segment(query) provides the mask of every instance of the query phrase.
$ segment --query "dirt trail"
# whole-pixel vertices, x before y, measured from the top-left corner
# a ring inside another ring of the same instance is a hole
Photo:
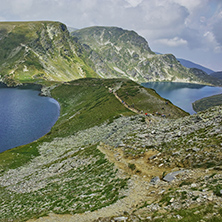
[[[137,114],[142,114],[142,113],[141,111],[129,106],[129,105],[122,100],[117,94],[118,93],[114,92],[113,93],[118,100],[128,109]],[[149,125],[150,121],[156,122],[157,120],[155,117],[150,114],[149,113],[149,117],[144,115],[146,117],[145,121],[146,119],[146,123],[148,123]]]
[[[128,186],[128,190],[124,192],[125,198],[122,199],[111,205],[93,212],[86,212],[82,214],[68,215],[60,215],[52,213],[48,216],[37,219],[28,220],[28,222],[86,222],[90,222],[99,218],[105,217],[120,216],[127,212],[130,214],[137,208],[137,206],[141,205],[145,202],[150,203],[156,200],[157,196],[151,194],[152,189],[158,189],[149,185],[150,178],[152,174],[159,175],[163,172],[163,169],[155,169],[147,164],[145,164],[147,157],[152,155],[155,153],[147,153],[145,157],[135,160],[124,158],[122,153],[120,149],[114,149],[104,144],[100,144],[97,148],[106,155],[106,157],[109,161],[114,163],[116,168],[120,169],[120,177],[131,177]],[[135,163],[137,168],[141,171],[141,175],[135,175],[135,173],[128,167],[128,163],[132,163],[131,162]]]
[[[124,102],[123,101],[117,94],[118,93],[114,92],[113,93],[118,100],[128,109],[135,113],[140,114],[142,113],[138,110],[134,108],[129,106]]]
[[[119,148],[115,148],[115,149],[105,144],[100,144],[97,148],[103,153],[105,154],[107,159],[111,162],[115,164],[116,168],[120,169],[121,170],[125,173],[130,176],[136,175],[135,171],[138,171],[137,175],[143,178],[144,181],[148,181],[148,183],[153,176],[157,176],[161,177],[164,171],[165,172],[170,171],[170,169],[162,167],[155,167],[151,164],[148,163],[149,156],[150,157],[159,154],[157,153],[159,152],[150,150],[143,155],[143,156],[136,158],[128,158],[124,157],[123,149]],[[129,164],[135,164],[136,168],[134,171],[129,168]]]
[[[152,202],[156,199],[156,196],[150,194],[154,188],[150,186],[149,181],[153,175],[160,176],[165,169],[160,168],[156,169],[147,163],[146,160],[151,156],[156,154],[156,152],[152,151],[147,152],[142,158],[134,159],[125,158],[122,149],[118,148],[114,149],[104,144],[100,144],[97,148],[106,155],[106,157],[110,162],[114,163],[115,167],[119,169],[121,173],[120,177],[130,177],[130,179],[127,191],[124,191],[125,198],[122,199],[111,205],[92,212],[86,212],[82,214],[68,215],[61,215],[52,213],[48,216],[35,219],[28,220],[28,222],[90,222],[97,219],[101,217],[110,217],[119,215],[123,215],[124,212],[132,213],[137,207],[137,206],[142,204],[146,201],[147,203]],[[141,111],[127,105],[126,103],[122,102],[121,98],[114,92],[113,93],[116,98],[128,109],[137,114],[141,114]],[[129,167],[130,162],[136,164],[136,169],[140,172],[137,176]],[[151,120],[155,122],[157,121],[153,116],[145,118],[147,123]]]

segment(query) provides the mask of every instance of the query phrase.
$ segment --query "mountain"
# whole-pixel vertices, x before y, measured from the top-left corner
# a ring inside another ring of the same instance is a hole
[[[133,31],[123,30],[122,28],[112,27],[89,27],[72,32],[71,34],[76,42],[80,42],[85,50],[84,54],[85,58],[89,58],[93,63],[91,66],[95,72],[99,74],[101,77],[106,78],[117,77],[128,78],[138,82],[157,81],[191,82],[196,83],[221,85],[220,81],[209,76],[201,70],[195,68],[189,69],[181,65],[172,54],[155,54],[150,48],[146,40]]]
[[[55,98],[60,104],[60,117],[49,133],[29,144],[8,150],[0,154],[0,221],[82,221],[86,222],[117,221],[221,221],[222,211],[222,173],[222,152],[221,148],[222,134],[222,126],[221,105],[193,115],[190,115],[174,105],[169,101],[160,97],[154,90],[146,88],[128,79],[145,80],[145,68],[150,69],[150,79],[163,80],[174,74],[176,80],[200,82],[206,74],[197,69],[188,69],[182,66],[173,55],[155,55],[150,49],[146,41],[135,33],[117,29],[104,30],[102,40],[100,30],[92,36],[88,33],[94,46],[84,43],[75,36],[71,37],[63,24],[56,22],[30,22],[25,23],[1,23],[0,34],[0,69],[1,79],[10,84],[29,82],[39,83],[44,86],[41,93]],[[23,84],[27,87],[36,87],[36,84]],[[104,38],[110,38],[109,42],[103,43]],[[136,67],[130,66],[129,59]],[[129,68],[135,71],[133,76]],[[94,76],[103,78],[86,78]],[[113,76],[125,78],[110,78]],[[98,75],[94,70],[98,70]]]
[[[210,74],[211,76],[218,79],[222,79],[222,71],[220,72],[214,72]]]
[[[73,42],[65,25],[58,22],[0,22],[0,79],[9,84],[17,84],[21,82],[28,82],[61,81],[68,81],[79,78],[86,77],[99,77],[79,56],[78,57],[76,52],[78,45]]]
[[[188,68],[196,68],[202,70],[208,74],[210,74],[214,72],[214,71],[210,69],[195,63],[191,62],[191,61],[179,58],[176,59],[184,66]]]
[[[26,82],[39,83],[54,82],[65,82],[80,78],[90,77],[111,78],[127,78],[139,82],[160,81],[195,82],[195,83],[221,85],[222,80],[215,79],[198,69],[190,69],[186,68],[179,63],[173,55],[157,55],[153,53],[145,39],[133,31],[129,31],[114,27],[94,27],[73,31],[71,36],[66,26],[59,22],[54,22],[43,21],[39,22],[0,22],[0,80],[10,85],[15,85]]]

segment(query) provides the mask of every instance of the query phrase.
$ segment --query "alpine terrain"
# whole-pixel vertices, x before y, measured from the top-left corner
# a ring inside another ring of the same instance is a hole
[[[14,84],[14,85],[25,82],[64,81],[68,81],[79,78],[89,77],[99,77],[76,53],[76,48],[78,47],[70,38],[68,30],[64,24],[57,22],[0,22],[0,77],[2,81],[8,84]]]
[[[56,222],[133,222],[162,221],[171,222],[178,221],[201,222],[222,221],[222,106],[213,106],[194,115],[190,115],[167,100],[159,96],[154,90],[145,88],[138,83],[148,81],[176,81],[202,83],[213,85],[221,85],[221,80],[216,80],[200,70],[185,68],[171,55],[157,55],[151,51],[146,40],[134,32],[112,27],[93,27],[75,31],[70,34],[64,24],[57,22],[0,22],[0,80],[10,86],[19,84],[29,88],[41,86],[41,96],[50,96],[57,100],[60,105],[60,116],[50,132],[41,138],[31,143],[8,150],[0,154],[0,222]]]
[[[221,81],[210,76],[200,69],[194,68],[189,69],[181,65],[173,54],[156,54],[152,52],[146,40],[133,31],[129,31],[114,27],[91,27],[72,32],[71,35],[77,37],[76,41],[82,44],[87,53],[87,57],[95,64],[90,65],[102,78],[119,77],[128,78],[138,82],[159,81],[187,82],[209,84],[221,85]]]

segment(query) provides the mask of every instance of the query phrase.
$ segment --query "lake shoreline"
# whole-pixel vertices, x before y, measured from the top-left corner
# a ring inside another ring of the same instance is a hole
[[[186,83],[176,82],[148,82],[146,83],[142,83],[141,85],[147,88],[151,88],[155,90],[160,96],[166,99],[169,99],[173,104],[190,113],[191,115],[196,113],[196,112],[193,108],[192,104],[196,101],[213,95],[216,95],[222,92],[222,87],[205,85],[201,84]]]
[[[0,97],[0,101],[2,105],[0,111],[1,111],[0,122],[2,126],[0,135],[1,147],[1,152],[10,149],[27,144],[31,143],[40,138],[48,133],[57,121],[60,115],[60,105],[58,101],[49,96],[43,96],[41,91],[42,87],[41,85],[31,84],[25,84],[21,86],[13,87],[9,87],[4,84],[0,84],[1,92]]]

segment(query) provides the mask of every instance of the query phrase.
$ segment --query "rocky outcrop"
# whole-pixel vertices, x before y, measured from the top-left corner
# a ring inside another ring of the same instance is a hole
[[[197,83],[217,85],[221,85],[221,80],[212,77],[200,70],[194,69],[189,69],[182,66],[173,55],[157,55],[152,52],[146,40],[133,31],[127,31],[120,28],[112,27],[95,27],[78,30],[72,32],[72,38],[64,24],[57,22],[4,22],[0,24],[0,46],[1,50],[0,57],[0,80],[10,85],[17,85],[25,82],[29,82],[43,84],[48,81],[65,82],[80,78],[90,77],[113,78],[126,78],[131,79],[137,82],[158,81],[190,82]]]
[[[2,218],[14,217],[13,212],[17,212],[18,218],[30,211],[66,213],[67,212],[72,214],[80,212],[91,211],[108,206],[99,212],[111,212],[115,218],[122,218],[120,209],[128,210],[128,219],[133,218],[132,212],[139,214],[141,210],[145,210],[146,217],[140,217],[144,220],[153,213],[159,211],[163,212],[170,211],[173,218],[173,211],[189,207],[194,204],[201,205],[207,201],[222,204],[219,191],[221,175],[217,173],[217,168],[221,162],[221,140],[222,130],[221,126],[222,120],[221,107],[215,107],[210,110],[199,114],[174,120],[150,115],[144,122],[144,115],[139,115],[128,117],[120,117],[111,122],[80,131],[74,135],[63,138],[55,138],[51,141],[39,144],[38,149],[39,155],[23,166],[0,173],[0,193],[4,200],[0,211]],[[130,194],[132,186],[136,186],[136,190],[141,189],[140,201],[137,196],[130,197],[135,199],[137,206],[127,200],[116,201]],[[19,200],[15,205],[5,197],[10,194],[12,199],[19,195]],[[206,168],[210,169],[208,176],[204,177]],[[148,186],[147,181],[152,176],[157,179],[152,179]],[[147,202],[152,195],[155,201]],[[52,196],[54,188],[56,196]],[[141,161],[144,168],[140,168]],[[129,180],[129,176],[136,178]],[[157,153],[151,156],[150,152]],[[109,160],[111,152],[113,157]],[[146,183],[146,189],[142,189]],[[28,201],[28,205],[23,203]]]
[[[4,22],[0,24],[0,45],[1,49],[0,62],[1,80],[11,85],[23,82],[36,82],[41,83],[45,81],[67,81],[88,76],[97,76],[93,71],[82,59],[78,57],[76,52],[78,47],[78,44],[72,41],[69,35],[69,32],[64,24],[57,22]]]
[[[92,62],[91,66],[101,77],[118,77],[129,78],[137,82],[158,81],[163,81],[186,82],[211,84],[220,85],[222,84],[222,82],[211,77],[201,70],[195,69],[188,69],[181,65],[174,56],[170,54],[162,55],[158,55],[152,52],[146,40],[133,31],[129,31],[114,27],[91,27],[71,32],[72,36],[83,45],[86,50],[85,52]]]

